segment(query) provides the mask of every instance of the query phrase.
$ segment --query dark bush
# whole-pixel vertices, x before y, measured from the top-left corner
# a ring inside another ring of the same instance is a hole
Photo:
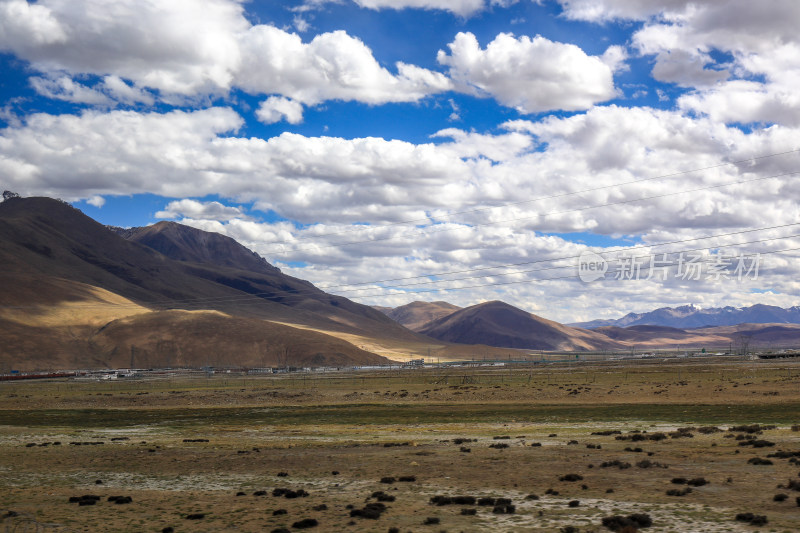
[[[515,514],[515,506],[512,504],[498,504],[493,507],[492,513],[497,514]]]
[[[572,474],[567,474],[559,478],[559,481],[566,482],[573,482],[583,480],[583,476],[582,476],[578,474],[570,473]]]
[[[440,518],[436,517],[427,517],[423,523],[425,525],[435,525],[440,523]]]
[[[477,514],[477,509],[473,508],[462,508],[460,514],[468,516],[475,515]]]
[[[663,464],[658,462],[647,459],[644,459],[636,463],[636,467],[645,469],[653,467],[664,468],[668,468],[668,465]]]
[[[437,495],[430,498],[429,503],[439,506],[449,505],[453,503],[453,499],[451,497],[442,495]]]
[[[688,488],[680,489],[670,489],[666,491],[666,494],[670,496],[684,496],[691,493],[693,489],[686,487]]]
[[[393,484],[396,480],[396,478],[395,477],[387,476],[386,477],[382,477],[380,480],[380,483],[389,484]]]
[[[617,467],[620,469],[626,469],[631,467],[631,464],[629,463],[618,460],[613,460],[611,461],[607,461],[600,464],[601,468]]]
[[[572,500],[568,502],[568,507],[572,508],[579,507],[580,503],[580,501],[578,500]]]
[[[747,462],[748,464],[757,465],[773,465],[773,462],[768,459],[764,459],[759,457],[752,457],[754,458],[750,458]]]
[[[788,495],[783,493],[781,493],[774,495],[773,500],[773,501],[778,502],[782,502],[788,499]]]
[[[489,448],[501,449],[508,448],[509,446],[509,444],[505,443],[495,443],[489,445]]]
[[[400,476],[398,479],[399,482],[416,482],[416,476]]]
[[[699,478],[694,478],[687,481],[687,485],[697,487],[703,486],[709,483],[706,479],[702,477],[697,477]]]
[[[285,515],[289,512],[285,509],[276,509],[278,510],[274,510],[272,514],[274,516],[278,516]]]
[[[357,517],[377,520],[386,509],[386,506],[382,503],[373,502],[367,504],[361,509],[352,509],[350,512],[350,517]]]
[[[765,525],[768,523],[766,516],[762,515],[756,515],[752,513],[748,512],[746,513],[740,513],[735,516],[736,521],[744,522],[754,526],[758,526]]]
[[[648,514],[638,513],[626,517],[618,515],[602,518],[602,525],[611,530],[617,532],[628,530],[632,530],[635,531],[640,528],[646,528],[652,526],[652,520]]]

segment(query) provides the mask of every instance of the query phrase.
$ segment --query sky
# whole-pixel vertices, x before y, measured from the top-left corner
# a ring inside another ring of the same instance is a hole
[[[23,195],[60,197],[103,224],[132,227],[168,220],[229,235],[289,274],[365,304],[395,307],[416,300],[442,300],[463,306],[499,299],[550,319],[567,322],[606,318],[668,306],[800,305],[800,183],[800,4],[794,0],[663,0],[301,0],[282,2],[222,0],[0,0],[0,188]]]

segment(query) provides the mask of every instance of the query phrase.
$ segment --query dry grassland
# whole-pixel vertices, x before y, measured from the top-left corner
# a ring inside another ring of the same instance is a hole
[[[666,532],[763,531],[792,532],[800,530],[800,431],[800,373],[800,365],[794,361],[740,362],[705,360],[701,362],[561,365],[491,369],[482,368],[311,375],[180,377],[133,381],[0,383],[0,531],[238,531],[300,531],[304,518],[318,522],[310,531],[553,531],[605,532],[603,517],[647,513],[653,525],[641,531]],[[736,520],[737,513],[765,515],[768,524],[759,526]],[[478,505],[480,498],[509,498],[509,504]],[[100,496],[93,506],[68,500],[85,495]],[[131,497],[127,504],[107,500],[112,496]],[[705,484],[672,483],[681,480],[705,479]]]

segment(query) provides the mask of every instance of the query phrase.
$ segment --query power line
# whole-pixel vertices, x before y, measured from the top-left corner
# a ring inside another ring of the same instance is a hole
[[[468,289],[488,287],[512,285],[516,284],[536,282],[547,281],[553,281],[567,279],[576,279],[576,274],[570,274],[572,275],[547,278],[531,279],[514,281],[480,284],[462,287],[428,289],[419,291],[407,292],[403,294],[418,294],[436,292],[448,292]],[[769,255],[791,251],[799,251],[800,247],[796,247],[779,250],[759,253],[761,255]],[[347,297],[353,299],[371,298],[385,296],[388,294],[378,294]],[[704,263],[708,261],[699,261],[699,263]]]
[[[148,302],[147,305],[210,305],[217,304],[274,301],[279,303],[296,298],[302,298],[313,295],[327,294],[322,290],[310,289],[290,291],[278,289],[271,292],[251,293],[226,296],[177,300],[173,299]],[[695,241],[800,225],[796,223],[687,239],[651,245],[645,245],[618,250],[599,252],[598,255],[623,252],[634,250]],[[573,272],[570,276],[551,278],[483,284],[454,288],[441,288],[419,291],[405,291],[406,294],[411,294],[455,290],[522,283],[529,281],[545,281],[551,279],[576,279]],[[444,283],[496,276],[502,276],[565,268],[574,268],[574,265],[548,267],[526,271],[502,273],[455,279],[435,280],[418,284]],[[800,237],[800,233],[786,236],[768,238],[714,246],[734,247]],[[371,287],[339,292],[348,292],[370,290],[402,289],[404,284],[384,287]],[[522,264],[546,263],[578,258],[580,256],[565,256],[558,258],[546,259]],[[660,253],[676,254],[706,249],[707,247],[687,248]],[[96,304],[78,304],[72,307],[81,309],[94,308],[105,308],[109,305]],[[127,304],[109,304],[115,307],[145,307],[145,305],[133,303]],[[347,296],[351,299],[386,296],[382,294]],[[0,306],[5,309],[20,309],[33,308],[37,306]],[[378,284],[393,280],[379,280],[367,283]],[[796,249],[791,248],[785,250],[763,253],[763,255]],[[334,296],[344,297],[339,294],[328,294]],[[472,271],[478,271],[483,269],[472,269]],[[504,268],[502,267],[485,267],[489,268]],[[276,291],[284,295],[275,294]]]
[[[503,268],[515,267],[525,265],[552,262],[560,260],[577,259],[581,256],[580,255],[566,256],[549,259],[542,259],[538,260],[468,269],[435,273],[431,273],[414,276],[356,283],[346,284],[317,286],[323,290],[327,290],[333,288],[354,286],[408,280],[421,278],[465,273]],[[765,227],[700,237],[670,241],[653,244],[640,245],[631,247],[626,247],[620,246],[598,252],[594,252],[602,256],[612,253],[641,249],[645,249],[700,240],[704,240],[716,238],[789,227],[800,225],[800,222],[794,223]]]
[[[540,217],[544,218],[555,215],[574,213],[598,208],[615,206],[656,199],[736,185],[796,175],[800,174],[800,170],[778,174],[719,184],[716,184],[697,188],[666,193],[588,206],[580,208],[538,214],[515,218],[469,225],[469,229],[524,220]],[[385,237],[320,246],[311,246],[285,251],[269,253],[272,255],[283,255],[300,252],[307,250],[318,250],[385,241],[395,239],[400,236],[406,236],[427,235],[448,232],[463,229],[464,225],[454,228],[445,228],[438,230],[426,230]],[[378,230],[384,226],[378,226]]]
[[[730,165],[736,165],[784,155],[799,153],[800,148],[788,151],[775,153],[703,167],[654,176],[646,178],[636,179],[618,183],[541,197],[491,206],[454,212],[438,217],[431,217],[412,219],[374,226],[363,226],[340,231],[297,237],[296,240],[314,239],[362,231],[366,228],[384,228],[409,224],[416,224],[422,222],[429,222],[436,219],[449,218],[459,215],[476,213],[546,200],[560,198],[617,187],[633,184],[674,177],[719,168]],[[292,244],[288,241],[280,241],[269,244],[271,245]]]
[[[394,285],[387,285],[380,288],[384,289],[399,288],[403,288],[411,286],[426,285],[449,282],[492,277],[496,277],[535,272],[568,268],[574,268],[576,265],[571,265],[555,266],[534,269],[483,275],[441,280],[431,280],[422,282]],[[732,247],[747,244],[751,244],[791,238],[800,237],[800,234],[794,234],[788,236],[750,241],[743,243],[736,243],[719,246]],[[658,253],[672,255],[678,253],[683,253],[699,251],[707,249],[709,247],[699,247],[701,248],[686,249],[677,251],[663,252]],[[373,290],[372,286],[360,289],[352,289],[338,292],[341,296],[341,292],[350,292],[362,290]],[[645,258],[649,255],[634,256],[631,258],[636,259]],[[596,254],[601,256],[603,254]]]

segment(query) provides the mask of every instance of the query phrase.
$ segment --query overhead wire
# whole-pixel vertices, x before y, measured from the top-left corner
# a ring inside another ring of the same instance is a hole
[[[168,306],[172,308],[179,306],[195,306],[246,303],[269,301],[283,302],[297,298],[305,299],[311,295],[320,295],[322,289],[288,290],[277,289],[269,292],[253,293],[216,297],[161,300],[138,304],[134,302],[127,304],[114,303],[109,305],[117,307],[142,307],[146,305]],[[386,285],[379,287],[369,287],[339,291],[329,295],[344,297],[342,293],[370,290],[382,290],[381,294],[359,295],[349,295],[345,298],[356,299],[383,296],[387,295],[385,291],[394,289],[399,291],[406,287],[429,284],[441,284],[472,279],[495,277],[568,268],[574,269],[576,265],[559,265],[524,271],[495,273],[464,278],[436,280],[409,284]],[[723,237],[800,225],[795,223],[693,238],[620,249],[621,250],[594,252],[601,256],[640,249],[650,249],[669,245]],[[443,287],[419,291],[415,290],[405,291],[405,294],[412,294],[434,292],[443,292],[473,288],[516,284],[531,281],[544,281],[562,279],[578,279],[574,270],[569,276],[551,278],[519,280],[510,282],[497,282],[459,287]],[[705,250],[712,246],[716,248],[728,248],[800,237],[800,233],[790,235],[760,239],[736,243],[717,244],[696,248],[687,248],[657,252],[661,254],[674,254]],[[527,264],[563,261],[581,257],[577,255],[538,260]],[[110,304],[76,304],[71,307],[82,309],[106,307]],[[32,308],[37,306],[0,306],[4,309],[19,309]],[[764,255],[795,250],[797,248],[789,248],[784,250],[763,252],[758,252]],[[370,283],[377,284],[390,280],[378,280]]]
[[[527,216],[455,227],[447,227],[436,230],[427,228],[425,230],[363,240],[317,246],[311,246],[278,252],[271,252],[270,255],[285,255],[310,250],[316,251],[333,248],[340,248],[346,246],[379,242],[396,239],[400,236],[409,236],[428,235],[461,230],[465,227],[470,229],[536,218],[545,218],[551,216],[580,212],[605,207],[624,205],[649,200],[659,199],[678,195],[761,181],[800,174],[800,171],[793,171],[768,176],[764,176],[719,184],[710,185],[687,190],[676,191],[654,195],[599,204],[578,208],[531,215]]]
[[[477,213],[535,202],[560,198],[622,186],[675,177],[693,173],[706,171],[731,165],[737,165],[790,154],[800,153],[800,148],[782,152],[778,152],[749,158],[721,163],[713,165],[680,171],[605,185],[567,192],[490,206],[459,211],[438,216],[413,219],[370,226],[351,227],[346,230],[296,237],[295,240],[314,239],[361,231],[365,229],[382,228],[425,222],[429,222],[433,219],[451,218],[460,215]],[[269,244],[272,245],[290,244],[290,241],[277,241]]]

